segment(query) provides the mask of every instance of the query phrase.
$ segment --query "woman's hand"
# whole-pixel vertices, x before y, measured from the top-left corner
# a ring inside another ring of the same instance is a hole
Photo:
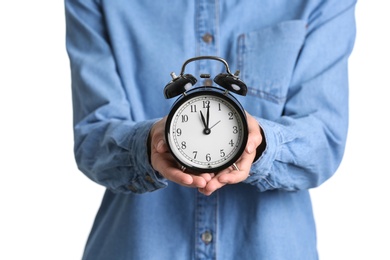
[[[237,168],[232,166],[220,172],[215,175],[208,181],[206,186],[202,188],[198,188],[200,192],[206,195],[211,195],[213,192],[227,184],[233,184],[241,182],[248,178],[250,172],[251,166],[256,156],[256,151],[258,146],[263,142],[263,138],[260,127],[256,119],[246,112],[248,124],[248,139],[246,147],[244,152],[241,156],[236,163]]]
[[[185,173],[179,168],[179,164],[175,160],[171,154],[165,141],[164,135],[165,131],[166,117],[156,123],[152,128],[149,137],[151,142],[150,152],[151,150],[150,158],[152,166],[154,169],[167,179],[184,186],[202,189],[206,187],[207,183],[211,180],[214,174],[204,173],[205,174],[196,175]]]

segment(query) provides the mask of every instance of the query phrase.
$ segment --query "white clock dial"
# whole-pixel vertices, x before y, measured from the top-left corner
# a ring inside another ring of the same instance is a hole
[[[242,153],[246,144],[247,132],[245,117],[242,110],[236,105],[222,94],[218,95],[205,92],[183,100],[176,108],[172,116],[167,122],[169,130],[167,137],[169,145],[173,154],[184,166],[206,172],[218,171],[229,166],[235,162]]]

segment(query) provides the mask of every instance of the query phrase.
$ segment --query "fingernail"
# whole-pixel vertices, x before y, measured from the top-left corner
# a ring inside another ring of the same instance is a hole
[[[163,146],[164,142],[165,141],[161,140],[157,143],[156,149],[157,151],[161,151],[161,150]]]
[[[247,151],[248,153],[252,153],[254,151],[254,147],[253,143],[249,143],[247,146]]]

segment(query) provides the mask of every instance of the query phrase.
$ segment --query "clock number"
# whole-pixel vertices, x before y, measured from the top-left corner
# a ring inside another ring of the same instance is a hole
[[[222,104],[218,103],[218,111],[221,111],[221,105]]]
[[[221,149],[220,151],[220,155],[221,157],[225,157],[226,153],[225,155],[224,149]]]
[[[203,108],[208,108],[210,104],[210,102],[208,99],[207,101],[203,101]]]
[[[232,148],[234,146],[234,142],[232,138],[231,141],[229,143],[231,146]]]
[[[193,159],[196,159],[198,151],[197,153],[197,151],[193,151],[194,156]]]
[[[237,134],[238,132],[238,127],[237,126],[233,126],[233,134]]]
[[[233,120],[234,119],[233,116],[234,115],[233,112],[229,112],[228,114],[229,116],[229,120]]]
[[[181,128],[179,128],[176,130],[177,136],[181,136],[182,132]]]
[[[191,105],[191,111],[192,113],[197,112],[196,105]]]
[[[188,122],[188,115],[182,115],[182,120],[183,124],[184,122]]]
[[[184,149],[186,149],[187,148],[186,143],[184,140],[181,144],[181,148]]]
[[[211,157],[209,153],[207,154],[206,155],[206,161],[209,161],[207,162],[211,161]]]

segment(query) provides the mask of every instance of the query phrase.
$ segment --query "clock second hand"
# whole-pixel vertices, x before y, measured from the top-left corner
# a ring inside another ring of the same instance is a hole
[[[220,119],[219,121],[214,124],[214,125],[209,128],[209,130],[210,130],[219,123],[222,121]]]

